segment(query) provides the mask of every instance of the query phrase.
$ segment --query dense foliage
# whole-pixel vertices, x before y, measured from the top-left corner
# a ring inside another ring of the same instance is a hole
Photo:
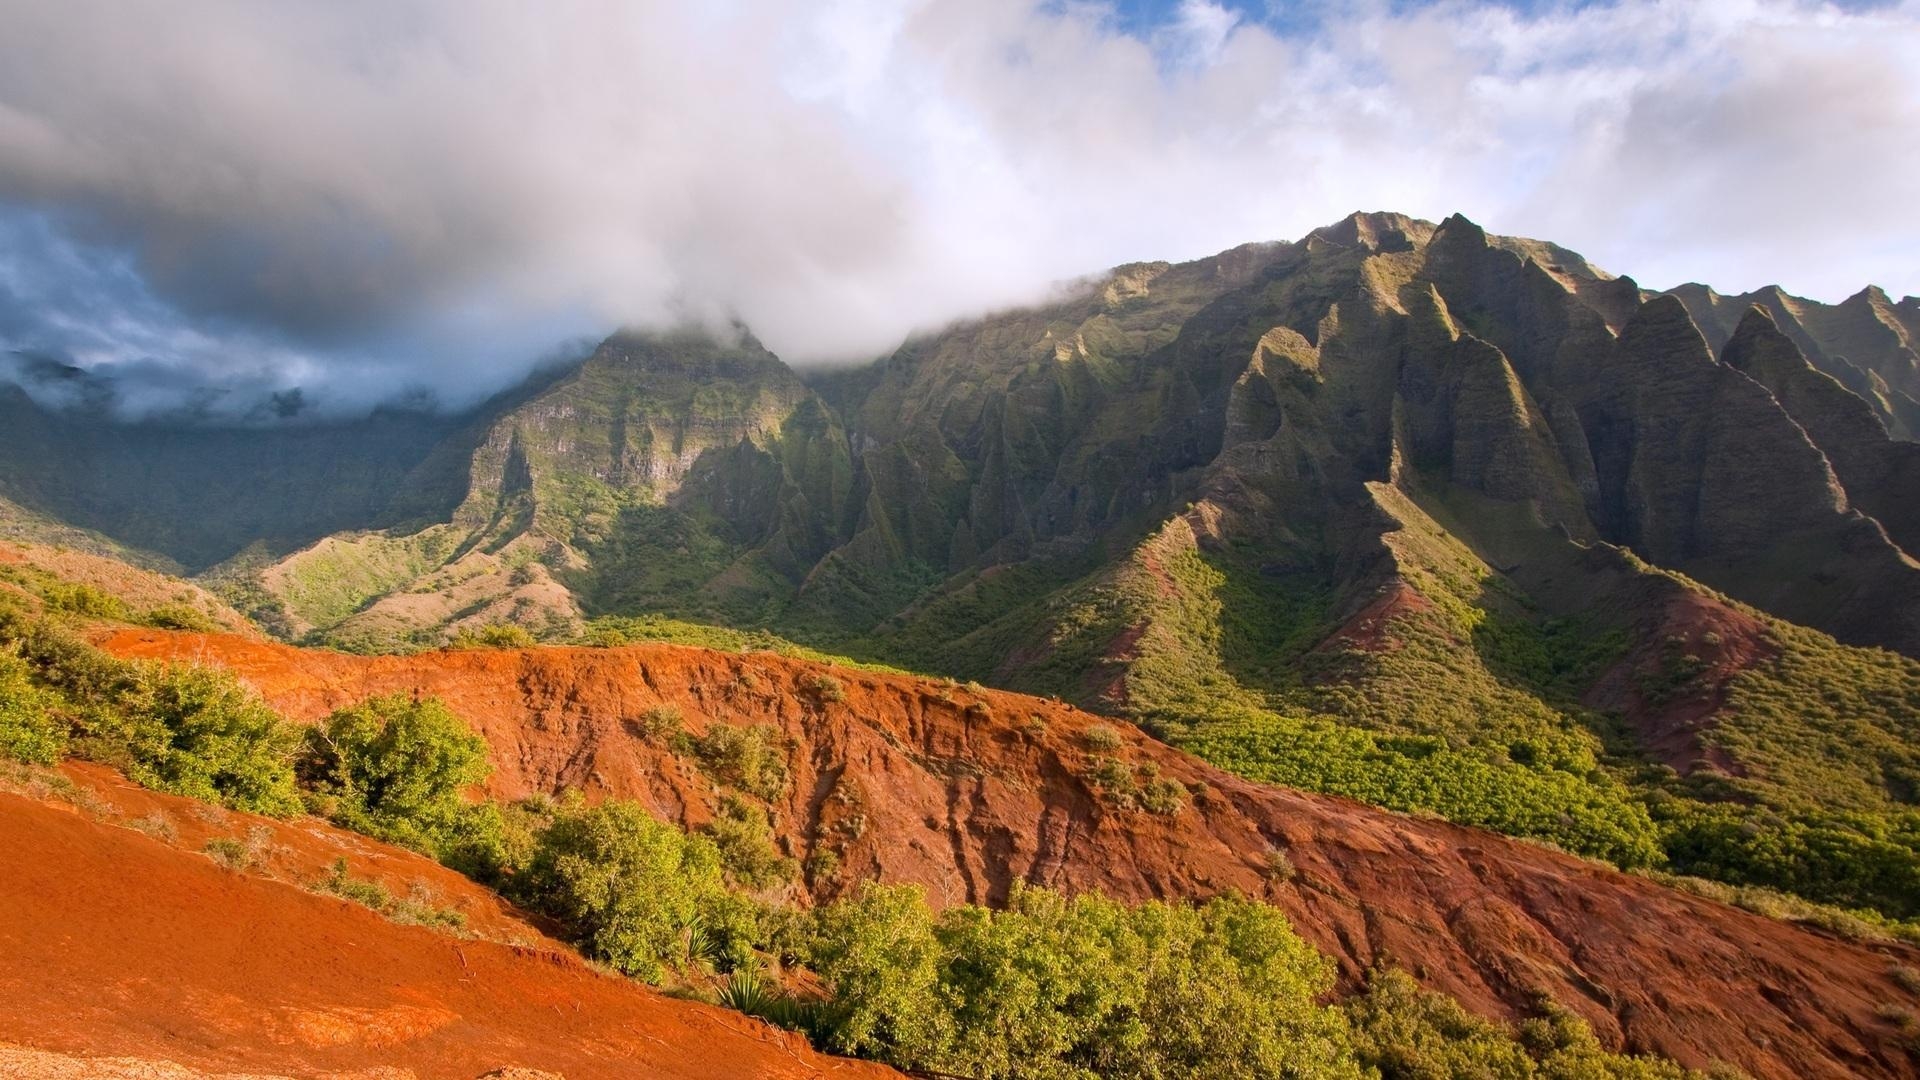
[[[484,781],[490,772],[486,743],[439,701],[396,694],[374,698],[332,714],[320,725],[307,729],[298,762],[300,778],[316,808],[345,827],[434,854],[443,861],[471,872],[482,872],[499,864],[500,813],[489,804],[466,802],[465,790]]]
[[[755,929],[754,905],[726,888],[719,849],[705,837],[687,834],[630,803],[610,801],[591,808],[577,803],[558,807],[536,832],[530,859],[510,880],[508,890],[517,901],[565,922],[585,951],[620,971],[656,984],[665,980],[669,969],[712,960],[728,967],[749,961]]]
[[[1151,903],[1132,908],[1097,896],[1066,897],[1039,889],[1018,890],[1003,912],[962,905],[934,915],[916,888],[871,886],[817,914],[809,949],[812,964],[836,991],[819,1024],[828,1047],[911,1067],[974,1076],[1046,1080],[1170,1077],[1360,1077],[1340,1010],[1318,1003],[1333,981],[1332,966],[1296,935],[1276,908],[1225,898],[1200,906]]]
[[[31,668],[11,651],[0,651],[0,756],[37,764],[50,764],[58,760],[66,749],[69,723],[60,711],[60,698],[32,682]]]

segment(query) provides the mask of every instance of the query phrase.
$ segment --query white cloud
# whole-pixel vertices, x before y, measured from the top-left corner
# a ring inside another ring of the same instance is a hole
[[[234,327],[232,349],[306,356],[341,401],[421,382],[453,397],[493,388],[524,367],[532,335],[737,313],[780,353],[802,362],[880,353],[912,329],[1038,295],[1052,282],[1130,259],[1191,257],[1252,239],[1293,237],[1354,209],[1397,209],[1433,218],[1460,209],[1495,230],[1549,237],[1655,286],[1702,278],[1730,290],[1771,282],[1833,300],[1874,279],[1899,294],[1920,284],[1920,2],[1856,13],[1786,0],[1625,0],[1524,16],[1502,7],[1450,2],[1408,10],[1379,3],[1330,12],[1312,39],[1285,38],[1208,0],[1185,0],[1161,30],[1127,37],[1101,4],[982,0],[672,3],[566,0],[540,5],[448,0],[251,3],[0,0],[0,200],[66,211],[81,240],[131,250],[154,292],[194,324],[196,365],[221,345],[206,327]],[[160,350],[166,337],[147,334],[127,347]]]

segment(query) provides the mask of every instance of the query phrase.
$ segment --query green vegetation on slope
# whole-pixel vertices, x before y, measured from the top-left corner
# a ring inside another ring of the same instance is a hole
[[[1361,640],[1339,636],[1311,574],[1264,573],[1257,549],[1201,550],[1178,519],[1139,548],[1124,567],[1067,591],[1054,610],[1062,650],[1081,663],[1126,631],[1127,663],[1106,668],[1120,688],[1112,703],[1180,748],[1253,779],[1351,798],[1539,840],[1626,868],[1662,869],[1741,886],[1758,886],[1845,908],[1901,934],[1920,932],[1903,922],[1920,916],[1920,813],[1913,785],[1920,763],[1920,664],[1887,652],[1846,647],[1817,632],[1767,621],[1778,655],[1738,675],[1727,688],[1725,711],[1705,740],[1739,763],[1745,775],[1704,769],[1687,778],[1641,759],[1616,719],[1580,706],[1575,697],[1627,651],[1625,636],[1586,619],[1551,619],[1441,529],[1395,533],[1409,592],[1391,596]],[[1682,687],[1694,668],[1678,664]]]
[[[753,897],[753,866],[773,852],[763,809],[735,800],[712,829],[689,835],[630,803],[537,798],[506,807],[467,801],[461,789],[485,775],[481,742],[437,702],[380,697],[333,714],[296,750],[292,729],[222,672],[132,664],[107,658],[52,622],[28,619],[16,606],[0,622],[1,754],[42,763],[59,752],[39,737],[66,726],[81,751],[136,765],[138,781],[243,808],[293,814],[303,803],[344,825],[426,850],[500,888],[517,903],[554,919],[590,956],[631,975],[707,996],[805,1032],[823,1047],[902,1065],[994,1080],[1423,1077],[1683,1078],[1670,1063],[1606,1053],[1582,1024],[1550,1004],[1517,1031],[1464,1016],[1455,1005],[1383,972],[1366,995],[1344,1006],[1325,1004],[1333,970],[1273,907],[1236,898],[1129,906],[1091,894],[1073,898],[1034,888],[1017,891],[1003,912],[963,904],[935,915],[918,888],[868,884],[848,898],[812,912]],[[317,887],[434,928],[459,929],[449,912],[407,906],[340,867]],[[766,788],[754,778],[785,773],[764,763],[735,777],[736,753],[703,754],[735,784]],[[248,844],[228,838],[209,845],[209,855],[243,871],[255,858]],[[820,988],[797,998],[783,988],[788,982]],[[662,717],[657,734],[671,739],[674,725]]]

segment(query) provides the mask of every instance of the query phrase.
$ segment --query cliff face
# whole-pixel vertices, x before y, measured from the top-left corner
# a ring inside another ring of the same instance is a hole
[[[1892,438],[1882,428],[1867,401],[1809,363],[1793,341],[1780,331],[1764,307],[1755,306],[1744,316],[1722,351],[1721,360],[1765,386],[1828,458],[1852,505],[1881,522],[1892,539],[1908,554],[1920,550],[1920,504],[1912,496],[1920,487],[1920,444]]]
[[[910,658],[939,655],[975,634],[1031,647],[1054,631],[1033,601],[1087,582],[1190,506],[1205,504],[1204,542],[1251,548],[1272,572],[1315,574],[1349,606],[1390,577],[1367,484],[1388,483],[1429,514],[1460,493],[1486,497],[1578,542],[1607,541],[1781,615],[1861,643],[1920,651],[1915,565],[1897,548],[1915,535],[1909,437],[1920,425],[1913,306],[1870,289],[1832,308],[1772,290],[1732,299],[1694,285],[1657,298],[1550,243],[1492,236],[1459,216],[1437,225],[1388,214],[1357,214],[1293,243],[1250,245],[1193,263],[1124,266],[1043,306],[995,315],[915,339],[872,367],[803,381],[745,334],[615,335],[578,369],[533,383],[463,420],[169,437],[119,428],[68,461],[21,449],[0,495],[35,513],[198,565],[264,540],[233,572],[287,631],[372,643],[496,620],[565,628],[590,615],[655,609],[837,642],[891,635]],[[1757,304],[1804,367],[1833,380],[1816,390],[1788,358],[1746,371],[1754,345],[1735,330]],[[25,443],[54,445],[91,423],[12,401]],[[278,461],[267,480],[242,467],[220,485],[196,480],[214,458]],[[170,516],[133,496],[193,489]],[[1513,540],[1511,522],[1467,542],[1478,555]],[[132,466],[148,444],[172,448]]]
[[[1725,347],[1750,308],[1761,308],[1815,368],[1827,374],[1865,401],[1892,436],[1909,441],[1920,435],[1920,367],[1915,350],[1920,340],[1919,298],[1909,297],[1896,305],[1878,287],[1869,287],[1833,307],[1790,295],[1775,286],[1738,296],[1724,296],[1703,285],[1689,284],[1674,291],[1716,347]]]
[[[1014,880],[1135,899],[1208,896],[1234,889],[1281,905],[1300,931],[1339,962],[1349,986],[1373,966],[1391,961],[1488,1016],[1519,1015],[1542,989],[1590,1020],[1611,1045],[1660,1053],[1699,1067],[1724,1059],[1761,1078],[1913,1074],[1914,1061],[1879,1035],[1873,1009],[1896,995],[1891,965],[1920,960],[1911,948],[1865,945],[1727,907],[1544,849],[1458,826],[1247,782],[1106,721],[1051,700],[836,668],[761,653],[745,655],[671,646],[442,652],[403,657],[354,657],[229,637],[123,630],[102,643],[116,655],[193,660],[230,667],[289,717],[308,722],[374,693],[435,694],[484,735],[493,749],[493,794],[506,797],[568,789],[637,799],[662,816],[696,826],[712,818],[722,794],[714,781],[641,722],[650,709],[676,707],[693,735],[720,725],[771,725],[789,781],[771,805],[779,844],[796,860],[831,851],[833,870],[816,872],[796,897],[831,897],[867,879],[924,884],[935,904],[1003,899]],[[1092,778],[1102,756],[1200,792],[1170,815],[1120,808]],[[1112,750],[1086,734],[1104,724],[1118,737]],[[1271,872],[1275,850],[1295,868],[1291,877]],[[838,679],[839,693],[822,695],[819,677]]]

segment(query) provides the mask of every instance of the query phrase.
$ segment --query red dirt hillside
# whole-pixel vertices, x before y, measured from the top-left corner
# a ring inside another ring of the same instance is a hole
[[[104,769],[68,767],[87,812],[16,794],[0,795],[0,1077],[190,1077],[209,1072],[333,1077],[337,1080],[471,1080],[484,1074],[614,1080],[631,1078],[827,1080],[897,1077],[890,1069],[815,1054],[802,1039],[727,1010],[663,997],[630,980],[598,973],[515,917],[486,891],[420,857],[306,820],[282,823],[137,789]],[[508,933],[534,944],[517,946],[400,925],[355,904],[265,876],[222,869],[193,847],[207,833],[250,835],[271,854],[266,873],[298,879],[348,851],[356,874],[389,884],[430,882],[441,902],[469,914],[468,929],[491,938]]]
[[[696,825],[709,817],[719,794],[693,764],[641,735],[640,716],[660,704],[680,708],[692,733],[715,723],[775,725],[790,738],[791,790],[775,811],[793,857],[827,845],[839,854],[839,874],[817,890],[826,895],[864,878],[925,883],[934,901],[999,900],[1016,878],[1071,890],[1097,889],[1125,898],[1205,896],[1232,889],[1272,899],[1353,978],[1379,963],[1394,963],[1487,1015],[1514,1016],[1542,989],[1586,1017],[1612,1046],[1663,1053],[1691,1066],[1726,1060],[1759,1077],[1917,1076],[1920,1072],[1875,1007],[1901,995],[1890,974],[1896,963],[1920,967],[1920,950],[1853,942],[1723,905],[1489,833],[1240,780],[1145,737],[1128,726],[1025,695],[962,689],[938,681],[833,668],[769,654],[743,655],[667,645],[467,651],[362,658],[237,638],[124,629],[101,643],[120,656],[192,660],[230,667],[290,717],[307,722],[373,694],[404,691],[441,697],[493,745],[495,794],[508,797],[568,787],[637,799],[663,815]],[[1119,730],[1119,758],[1205,789],[1190,807],[1171,817],[1108,809],[1085,778],[1092,767],[1084,732],[1099,723]],[[1271,850],[1283,850],[1299,873],[1281,883],[1268,871]],[[842,685],[822,692],[821,675]]]

